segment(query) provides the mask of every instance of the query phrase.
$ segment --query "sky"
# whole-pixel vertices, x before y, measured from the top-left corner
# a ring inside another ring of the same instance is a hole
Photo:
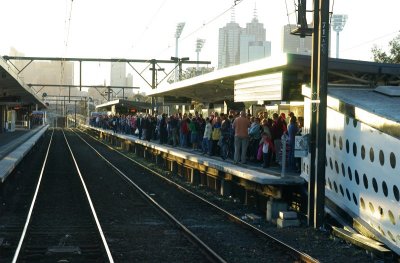
[[[176,25],[181,22],[186,23],[178,43],[179,57],[188,57],[192,60],[196,60],[197,55],[195,51],[196,39],[205,39],[206,41],[200,53],[200,60],[211,61],[211,66],[217,67],[218,49],[218,30],[232,20],[232,7],[234,7],[235,20],[242,28],[253,19],[255,8],[259,20],[266,29],[267,41],[272,41],[272,56],[281,52],[281,33],[283,25],[296,22],[292,14],[294,0],[243,0],[234,5],[234,0],[149,0],[145,1],[129,0],[0,0],[0,22],[2,30],[0,45],[0,56],[8,55],[11,46],[28,56],[45,57],[119,58],[136,59],[168,59],[175,55],[175,35]],[[372,57],[371,50],[374,44],[386,50],[389,41],[399,34],[400,23],[397,18],[400,7],[400,0],[330,0],[332,14],[347,14],[349,19],[340,35],[339,53],[341,58],[370,61]],[[109,81],[109,65],[102,63],[88,63],[83,66],[83,84],[93,85]],[[133,86],[139,86],[144,93],[149,87],[135,77]],[[331,35],[333,57],[335,52],[336,33]],[[138,71],[146,71],[146,65],[137,65]],[[309,0],[310,9],[313,1]],[[127,73],[132,70],[127,66]]]

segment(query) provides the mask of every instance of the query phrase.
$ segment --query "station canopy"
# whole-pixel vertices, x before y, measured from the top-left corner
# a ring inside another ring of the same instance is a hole
[[[258,60],[222,69],[199,76],[174,83],[161,85],[149,93],[149,96],[169,98],[174,97],[188,98],[199,102],[212,103],[224,101],[233,101],[237,102],[250,101],[288,101],[303,100],[300,87],[304,84],[310,84],[311,80],[311,56],[295,54],[282,54],[278,56],[273,56]],[[352,60],[330,58],[328,64],[328,80],[329,84],[348,85],[364,85],[375,86],[379,83],[384,83],[387,85],[398,85],[400,82],[400,65]]]
[[[46,108],[46,106],[42,100],[35,94],[33,90],[22,81],[15,72],[10,69],[10,65],[8,65],[4,59],[0,57],[0,105],[32,105],[36,104],[40,108]]]
[[[147,102],[143,102],[131,100],[120,99],[116,99],[96,106],[96,110],[99,111],[112,111],[113,107],[114,109],[115,107],[116,113],[133,113],[147,111],[145,110],[151,109],[151,103]]]

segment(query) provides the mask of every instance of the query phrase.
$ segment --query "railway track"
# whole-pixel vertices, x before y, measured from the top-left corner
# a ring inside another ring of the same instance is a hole
[[[184,261],[209,262],[225,262],[220,257],[177,221],[173,221],[158,207],[138,189],[134,189],[123,180],[116,176],[115,171],[108,163],[99,159],[90,148],[76,139],[74,134],[57,130],[48,142],[48,146],[36,187],[28,196],[33,196],[27,214],[25,223],[20,222],[11,226],[10,222],[5,228],[14,228],[14,236],[8,236],[6,253],[0,254],[0,262],[149,262],[178,262],[184,257]],[[16,238],[17,233],[21,238]]]
[[[192,192],[153,171],[120,152],[113,150],[86,134],[78,130],[56,130],[52,136],[46,135],[47,150],[42,150],[35,156],[44,160],[41,168],[32,169],[32,177],[37,179],[38,185],[27,190],[18,198],[25,201],[24,209],[19,210],[18,215],[25,215],[26,221],[5,222],[0,216],[0,237],[4,236],[2,225],[8,234],[5,247],[0,247],[0,262],[7,262],[195,262],[318,262],[317,260],[299,251],[272,237]],[[33,197],[31,205],[27,200]]]
[[[237,217],[169,179],[144,166],[121,152],[113,150],[111,152],[109,146],[99,142],[86,134],[79,132],[79,136],[83,140],[97,151],[100,158],[106,158],[124,174],[125,179],[129,182],[133,181],[151,195],[154,200],[164,207],[202,240],[215,250],[228,262],[317,262],[319,261],[258,229]],[[149,176],[150,173],[158,176]],[[177,192],[177,188],[181,190]]]

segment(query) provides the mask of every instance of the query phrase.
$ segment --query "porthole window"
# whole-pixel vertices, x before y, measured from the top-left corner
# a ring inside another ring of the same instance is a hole
[[[339,167],[337,161],[335,161],[335,165],[336,173],[339,174]]]
[[[397,242],[396,241],[393,235],[389,230],[388,233],[388,234],[390,238],[393,242]]]
[[[339,147],[341,151],[343,148],[343,144],[342,137],[339,137]]]
[[[372,179],[373,188],[376,193],[378,192],[378,186],[377,182],[375,178]]]
[[[363,144],[361,147],[361,157],[364,161],[365,157],[365,148]]]
[[[333,165],[332,160],[330,157],[329,160],[331,170],[333,170]]]
[[[369,152],[370,156],[370,161],[373,162],[374,162],[374,151],[372,147],[370,149],[370,154]]]
[[[337,194],[338,192],[338,188],[336,182],[334,182],[334,189]]]
[[[328,181],[329,189],[332,190],[332,185],[330,179],[328,177]]]
[[[352,180],[352,172],[350,166],[348,168],[348,175],[351,182]]]
[[[398,188],[395,184],[393,187],[393,192],[394,196],[397,201],[400,201],[399,189]]]
[[[354,204],[357,206],[358,206],[357,198],[356,197],[354,193],[352,195]]]
[[[392,224],[395,225],[396,223],[395,218],[392,212],[391,211],[390,209],[388,212],[388,214],[389,218]]]
[[[336,137],[337,136],[333,135],[333,139],[332,140],[334,148],[336,148]]]
[[[359,175],[357,170],[356,169],[354,174],[356,183],[358,186],[360,182],[359,178]]]
[[[394,153],[392,151],[390,154],[390,164],[393,169],[395,169],[396,165],[396,157]]]
[[[344,178],[346,176],[345,171],[345,167],[343,163],[341,164],[342,174]]]
[[[353,124],[354,128],[356,128],[358,123],[359,122],[355,119],[353,119]]]
[[[373,205],[370,201],[369,203],[369,207],[372,214],[376,213],[375,212],[375,210]]]
[[[368,179],[365,173],[363,176],[363,180],[365,189],[368,189]]]
[[[349,142],[346,138],[346,152],[349,153]]]
[[[355,142],[353,144],[353,154],[356,158],[357,154],[357,146]]]
[[[342,186],[340,183],[339,188],[342,195],[343,197],[344,195],[344,191]]]
[[[345,119],[346,125],[349,125],[350,119],[347,115]]]
[[[382,219],[384,216],[384,212],[382,207],[380,205],[378,208],[378,211]]]
[[[380,150],[379,155],[379,160],[381,165],[383,166],[385,161],[384,154],[382,150]]]
[[[388,189],[387,185],[385,181],[383,181],[382,184],[382,189],[385,196],[386,198],[388,195]]]
[[[351,197],[348,189],[346,187],[346,194],[349,201],[351,201]]]
[[[365,203],[363,198],[361,196],[360,201],[361,207],[364,211],[365,209]]]
[[[328,131],[327,136],[328,145],[330,145],[330,134]]]

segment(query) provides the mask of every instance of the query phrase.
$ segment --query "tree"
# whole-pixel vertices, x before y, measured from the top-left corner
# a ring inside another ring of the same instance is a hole
[[[389,52],[388,54],[380,48],[377,47],[377,45],[374,45],[372,49],[373,59],[375,62],[388,63],[400,64],[400,35],[399,35],[389,42]]]

